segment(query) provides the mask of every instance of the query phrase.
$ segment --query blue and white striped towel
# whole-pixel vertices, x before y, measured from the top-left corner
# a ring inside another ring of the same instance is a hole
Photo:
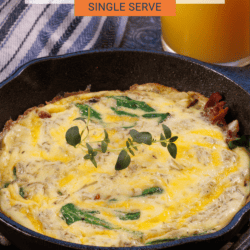
[[[25,0],[0,0],[0,82],[6,79],[21,66],[31,60],[42,57],[59,55],[86,50],[103,48],[118,47],[122,39],[128,18],[119,16],[115,17],[106,17],[102,16],[96,17],[74,17],[74,4],[25,4]]]

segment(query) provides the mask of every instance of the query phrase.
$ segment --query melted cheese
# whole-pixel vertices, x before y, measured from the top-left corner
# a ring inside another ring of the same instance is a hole
[[[192,95],[169,89],[160,93],[141,90],[128,91],[124,93],[117,91],[83,94],[66,98],[37,109],[51,113],[51,118],[40,119],[37,110],[31,112],[12,127],[4,136],[0,157],[1,185],[2,183],[0,208],[4,213],[19,223],[33,230],[51,237],[82,244],[102,246],[139,246],[155,240],[187,236],[208,231],[218,230],[224,227],[244,204],[250,188],[243,185],[249,174],[249,156],[243,148],[229,150],[225,140],[225,133],[220,127],[213,125],[202,116],[202,106],[205,102],[201,101],[201,106],[186,108]],[[151,145],[140,144],[131,159],[129,167],[120,171],[114,170],[119,152],[124,148],[131,129],[150,132],[155,139],[159,141],[163,123],[167,125],[178,139],[175,143],[177,147],[177,158],[173,159],[166,148],[158,142]],[[81,116],[80,109],[76,107],[76,103],[87,104],[101,115],[101,120],[90,119],[87,130],[81,136],[94,148],[100,148],[100,144],[104,137],[104,128],[108,133],[110,141],[107,153],[98,153],[96,157],[97,169],[90,161],[83,158],[89,152],[82,146],[73,147],[66,143],[65,135],[68,129],[78,125],[80,132],[85,128],[85,122],[74,119]],[[83,221],[77,221],[69,226],[62,218],[61,208],[72,202],[78,209],[98,211],[94,216],[111,224],[113,229],[87,223]],[[150,113],[141,109],[131,109],[127,107],[117,107],[114,99],[108,97],[124,95],[134,100],[143,101],[158,113],[167,113],[171,114],[160,124],[159,118],[147,119],[142,115]],[[139,212],[141,216],[134,220],[121,220],[117,213]],[[141,197],[143,190],[159,186],[164,192]],[[112,108],[135,115],[117,115]],[[89,102],[91,98],[96,98],[97,102]],[[3,186],[9,182],[8,188]],[[12,172],[15,167],[16,175]]]

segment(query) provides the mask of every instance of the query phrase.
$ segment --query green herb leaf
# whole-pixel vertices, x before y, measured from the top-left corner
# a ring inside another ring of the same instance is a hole
[[[76,120],[80,120],[84,122],[85,123],[86,123],[86,119],[82,117],[77,117],[79,118],[74,119],[74,122]]]
[[[138,117],[138,115],[130,113],[124,111],[120,111],[112,107],[111,108],[117,115],[124,116],[122,115],[133,117]]]
[[[71,127],[66,133],[66,137],[65,135],[67,143],[75,147],[75,146],[81,142],[81,137],[79,132],[79,128],[77,126],[73,126],[75,127]]]
[[[21,197],[22,195],[23,199],[25,197],[25,193],[23,188],[21,187],[20,186],[19,193]]]
[[[237,147],[247,147],[245,148],[250,149],[250,135],[244,135],[239,138],[233,141],[230,141],[228,144],[229,148],[232,149],[236,148]]]
[[[104,154],[107,150],[108,144],[104,141],[102,141],[101,144],[101,149]]]
[[[160,124],[161,123],[171,114],[167,113],[152,113],[150,114],[145,114],[141,117],[143,117],[147,119],[160,118],[158,123]]]
[[[158,187],[153,187],[143,190],[142,194],[139,196],[143,196],[152,195],[158,193],[160,194],[163,193],[164,190],[162,188]]]
[[[122,150],[119,155],[115,166],[115,170],[122,170],[128,167],[131,161],[131,159],[129,155],[126,150]]]
[[[168,150],[170,154],[173,158],[176,158],[177,152],[177,148],[175,144],[173,143],[169,143],[167,149],[168,147]]]
[[[110,142],[107,131],[104,129],[104,132],[105,136],[104,140],[106,143],[110,143]]]
[[[171,136],[171,132],[170,127],[169,129],[166,125],[162,124],[162,126],[166,139],[169,139]]]
[[[133,151],[129,148],[128,149],[130,153],[130,154],[134,156],[135,155]]]
[[[234,143],[234,141],[230,141],[228,144],[229,149],[232,149],[230,150],[237,148],[237,147]]]
[[[128,126],[124,126],[121,128],[127,129],[135,127],[135,123],[134,125]]]
[[[116,213],[120,220],[136,220],[140,218],[140,213],[141,215],[140,211],[138,212],[128,212],[116,211]]]
[[[91,155],[93,155],[94,152],[92,146],[91,148],[90,144],[86,143],[86,145],[88,149],[88,153]]]
[[[166,140],[165,136],[161,133],[160,140]],[[168,145],[164,142],[161,142],[161,144],[164,148],[165,147]]]
[[[8,182],[4,184],[4,188],[7,188],[10,184],[10,182]]]
[[[92,156],[90,159],[94,166],[97,168],[97,164],[95,158]],[[96,153],[97,153],[97,152],[96,151]]]
[[[84,157],[85,160],[88,160],[92,157],[88,154],[86,154]]]
[[[134,141],[138,143],[143,143],[149,145],[153,144],[152,143],[152,135],[148,132],[139,132],[135,130],[130,130],[130,134]]]
[[[118,200],[114,198],[112,199],[110,199],[109,202],[114,202]]]
[[[16,168],[15,166],[13,169],[14,180],[15,179],[16,180],[17,179]]]
[[[169,141],[171,142],[175,142],[178,138],[178,136],[173,136],[172,139],[171,137]]]
[[[86,145],[88,149],[88,155],[87,153],[84,157],[84,159],[88,160],[89,158],[90,160],[97,169],[97,164],[94,157],[96,156],[98,152],[93,150],[93,148],[89,145],[91,144],[86,143]]]
[[[59,189],[57,193],[62,196],[63,194]]]
[[[93,118],[99,120],[101,120],[101,114],[99,113],[89,106],[85,104],[76,104],[76,108],[77,106],[80,110],[81,115],[85,117],[88,117],[88,110],[90,107],[90,118],[93,119]]]
[[[144,102],[142,101],[137,101],[130,98],[126,96],[112,96],[109,98],[114,98],[117,102],[117,106],[120,107],[125,107],[131,109],[140,109],[147,112],[151,112],[155,111],[154,109]]]

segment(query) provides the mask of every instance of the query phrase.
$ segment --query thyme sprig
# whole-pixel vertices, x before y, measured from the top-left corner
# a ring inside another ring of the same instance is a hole
[[[163,124],[162,125],[163,132],[160,136],[160,140],[154,140],[150,132],[138,132],[137,130],[133,129],[129,131],[130,137],[126,141],[126,146],[121,148],[112,149],[107,146],[110,142],[108,133],[104,128],[104,139],[101,141],[85,142],[89,135],[89,130],[88,126],[90,119],[90,107],[88,107],[88,116],[87,120],[82,117],[74,119],[84,121],[85,125],[84,129],[80,132],[78,126],[71,127],[66,133],[65,137],[68,144],[75,147],[82,146],[83,151],[85,151],[84,159],[92,162],[95,167],[97,167],[97,163],[95,158],[98,153],[103,153],[115,151],[120,151],[115,167],[116,170],[120,170],[124,169],[128,167],[131,161],[131,156],[129,155],[135,156],[135,151],[137,151],[139,146],[143,144],[147,145],[151,145],[159,142],[163,147],[167,147],[168,151],[173,158],[176,158],[177,152],[177,148],[174,142],[178,139],[177,135],[172,137],[172,134],[170,128]],[[99,148],[93,148],[90,144],[94,143],[101,143]],[[84,137],[84,135],[87,129],[87,134]]]

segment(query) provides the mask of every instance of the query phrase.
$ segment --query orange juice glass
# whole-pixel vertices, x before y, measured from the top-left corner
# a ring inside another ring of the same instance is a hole
[[[162,31],[162,39],[163,49],[167,51],[174,52],[206,62],[231,66],[243,66],[250,63],[250,0],[226,0],[224,4],[176,4],[176,16],[161,17]]]

